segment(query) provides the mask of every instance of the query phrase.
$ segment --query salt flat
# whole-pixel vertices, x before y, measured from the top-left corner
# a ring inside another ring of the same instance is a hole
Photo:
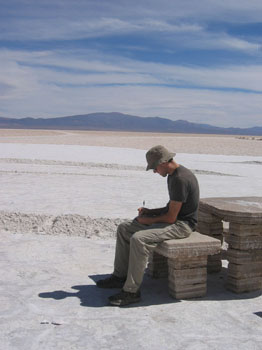
[[[262,156],[262,137],[227,135],[210,135],[188,134],[160,133],[129,132],[97,131],[61,130],[24,130],[0,129],[0,143],[11,143],[46,144],[100,146],[115,147],[119,148],[148,149],[157,144],[161,144],[179,153],[206,154],[231,155],[241,155]]]
[[[262,336],[261,331],[261,296],[255,292],[236,295],[223,289],[224,273],[208,276],[208,294],[205,298],[188,300],[175,300],[168,296],[166,279],[154,280],[145,275],[142,290],[142,300],[139,304],[123,308],[115,308],[107,305],[107,297],[117,291],[96,289],[94,280],[111,271],[114,252],[114,241],[89,239],[78,237],[33,235],[2,233],[1,256],[1,309],[0,330],[1,349],[120,349],[201,349],[257,349],[261,349]]]
[[[92,146],[31,144],[3,143],[0,149],[1,180],[3,185],[0,189],[0,210],[16,211],[20,212],[57,215],[68,213],[87,215],[94,217],[123,218],[135,216],[137,208],[145,201],[148,207],[164,206],[168,200],[166,181],[156,174],[145,171],[145,150],[126,148]],[[201,191],[201,197],[222,196],[247,196],[258,195],[262,187],[262,157],[254,156],[228,156],[178,153],[176,157],[177,161],[195,172],[200,183]]]
[[[166,180],[155,174],[145,171],[145,153],[148,143],[147,135],[140,140],[141,147],[132,148],[132,142],[123,147],[112,147],[104,137],[104,144],[94,145],[79,144],[74,134],[76,144],[56,142],[57,134],[49,131],[48,140],[44,140],[34,131],[28,131],[23,143],[21,134],[14,136],[13,140],[0,138],[0,174],[1,178],[0,197],[0,230],[2,239],[1,250],[0,344],[3,349],[190,349],[261,349],[262,297],[260,292],[235,294],[225,290],[224,285],[227,263],[224,259],[222,273],[208,276],[208,292],[205,298],[189,300],[174,300],[169,296],[166,279],[154,280],[146,276],[142,288],[142,301],[137,305],[124,308],[115,308],[107,306],[107,298],[113,291],[96,289],[94,280],[112,271],[115,242],[113,236],[118,220],[135,217],[137,208],[145,200],[147,206],[161,206],[167,202]],[[195,140],[195,152],[177,151],[177,161],[193,170],[199,179],[202,197],[215,196],[244,196],[261,195],[262,181],[262,154],[257,155],[257,149],[238,155],[238,141],[261,145],[261,141],[231,139],[231,144],[222,155],[209,153],[205,137],[197,138]],[[102,142],[100,134],[97,141]],[[165,136],[160,140],[166,142]]]

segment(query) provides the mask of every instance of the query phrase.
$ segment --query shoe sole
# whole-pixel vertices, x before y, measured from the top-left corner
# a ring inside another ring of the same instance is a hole
[[[122,284],[111,286],[107,286],[95,285],[99,288],[106,289],[122,289],[124,285],[124,283]]]
[[[123,306],[139,302],[141,301],[141,298],[136,298],[138,299],[135,299],[131,301],[126,301],[126,302],[122,300],[109,300],[109,303],[114,306]]]

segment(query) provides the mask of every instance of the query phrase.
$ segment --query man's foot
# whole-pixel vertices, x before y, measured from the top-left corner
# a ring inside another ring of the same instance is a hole
[[[97,281],[96,283],[97,287],[102,288],[123,288],[124,284],[126,279],[124,278],[119,277],[112,274],[110,277],[103,279]]]
[[[141,300],[141,296],[140,291],[139,291],[135,293],[127,292],[123,290],[121,292],[115,295],[113,295],[108,298],[110,304],[116,306],[120,306],[129,305],[129,304],[138,302]]]

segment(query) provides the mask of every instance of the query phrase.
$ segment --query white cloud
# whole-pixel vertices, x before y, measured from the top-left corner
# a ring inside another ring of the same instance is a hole
[[[146,19],[140,20],[138,19],[126,20],[119,17],[101,17],[99,18],[86,18],[82,19],[74,18],[69,20],[60,18],[34,19],[17,19],[13,25],[8,26],[8,30],[4,30],[2,23],[3,30],[0,33],[0,38],[3,40],[67,40],[88,38],[105,37],[114,35],[136,33],[160,33],[164,32],[173,33],[187,33],[201,31],[201,25],[186,23],[171,24],[165,21],[152,19]]]
[[[79,85],[87,84],[91,85],[100,84],[149,84],[179,86],[184,88],[188,86],[199,88],[248,90],[261,92],[262,70],[262,65],[247,66],[239,65],[216,68],[216,67],[207,68],[203,67],[187,67],[179,65],[166,65],[162,64],[137,61],[109,55],[102,57],[100,53],[86,50],[78,52],[79,55],[77,59],[75,53],[70,53],[65,51],[41,52],[37,52],[9,51],[5,50],[0,52],[0,59],[2,63],[0,81],[5,84],[14,85],[19,82],[19,76],[22,82],[27,86],[28,82],[32,85],[32,78],[44,84],[62,84]]]
[[[83,1],[78,0],[77,4],[71,1],[26,1],[21,0],[17,1],[11,1],[9,5],[2,6],[3,13],[0,17],[0,40],[43,40],[47,41],[83,39],[133,34],[147,35],[153,41],[161,41],[171,48],[180,47],[206,49],[212,50],[217,49],[226,49],[246,51],[256,51],[261,43],[256,43],[234,37],[222,32],[210,32],[206,29],[205,24],[214,21],[228,21],[234,23],[242,23],[244,18],[247,24],[254,22],[262,10],[262,2],[253,0],[248,2],[231,0],[227,1],[191,0],[186,2],[165,0],[159,1],[141,1],[137,3],[125,1]]]
[[[103,111],[117,111],[130,114],[144,116],[160,116],[169,118],[174,120],[183,119],[195,122],[207,123],[220,126],[226,126],[245,127],[257,125],[261,125],[261,96],[255,95],[251,95],[247,98],[244,93],[229,93],[209,91],[184,90],[162,87],[122,87],[117,86],[111,87],[97,87],[78,89],[68,87],[63,89],[52,86],[41,90],[32,90],[30,94],[21,98],[15,97],[12,101],[12,109],[5,99],[1,104],[1,114],[3,115],[4,110],[8,110],[3,116],[10,116],[22,117],[29,116],[54,117]]]
[[[199,50],[198,54],[207,50],[217,50],[243,55],[240,57],[261,57],[261,43],[256,42],[257,38],[250,40],[231,35],[221,29],[211,30],[208,24],[213,22],[250,23],[261,21],[262,2],[257,0],[190,0],[186,1],[154,0],[129,1],[125,0],[44,0],[12,0],[0,3],[0,38],[6,42],[11,41],[14,48],[18,40],[34,41],[40,48],[44,41],[49,50],[35,51],[0,50],[0,113],[4,116],[39,116],[48,117],[90,112],[116,110],[137,115],[152,116],[158,115],[176,119],[185,119],[198,122],[207,122],[218,125],[234,125],[245,126],[257,124],[261,125],[260,103],[261,97],[262,65],[235,64],[223,67],[200,67],[144,62],[114,54],[116,45],[119,51],[124,50],[132,57],[136,57],[136,50],[157,50],[161,43],[161,49],[175,55],[177,50]],[[101,41],[96,50],[74,49],[80,46],[79,42],[70,49],[58,51],[55,46],[55,40],[72,41],[76,39],[99,38],[107,38],[112,35],[114,45],[110,47],[110,41]],[[141,41],[118,41],[118,36],[123,34],[141,36]],[[102,46],[106,42],[107,50]]]
[[[219,21],[226,21],[240,23],[261,22],[262,4],[260,0],[189,0],[185,1],[177,0],[136,0],[131,2],[128,0],[79,0],[75,1],[69,0],[10,0],[8,1],[1,1],[1,13],[4,18],[8,16],[29,19],[35,18],[40,21],[44,19],[50,18],[69,21],[73,18],[77,19],[81,22],[84,19],[90,20],[103,18],[121,18],[124,20],[136,19],[140,20],[149,18],[153,19],[172,20],[184,21],[186,19],[192,21],[199,20],[200,22],[208,20]]]
[[[112,17],[116,15],[123,18],[155,18],[157,17],[179,19],[187,18],[205,20],[211,16],[213,20],[228,20],[231,22],[233,17],[235,22],[239,21],[248,23],[252,21],[261,21],[262,4],[260,0],[189,0],[185,1],[177,0],[169,1],[171,0],[135,0],[131,2],[128,0],[79,0],[75,1],[69,0],[10,0],[1,2],[2,14],[16,15],[18,11],[20,16],[35,17],[39,19],[48,17],[69,19],[73,17],[86,18]]]
[[[37,19],[18,22],[15,26],[10,26],[11,29],[7,31],[3,30],[0,31],[0,39],[5,40],[32,40],[36,42],[40,40],[49,41],[51,46],[53,40],[78,40],[92,38],[106,38],[110,36],[118,37],[119,35],[130,34],[142,35],[152,43],[140,45],[140,49],[151,49],[150,45],[157,46],[159,42],[163,44],[166,50],[175,53],[178,49],[213,50],[226,50],[237,51],[252,54],[259,55],[261,50],[262,44],[259,42],[253,42],[235,37],[223,32],[210,32],[198,24],[182,23],[171,23],[161,20],[148,19],[127,21],[117,18],[111,18],[110,17],[97,19],[71,20],[69,21],[57,19],[47,19],[42,22]],[[132,52],[134,48],[125,44],[125,49]],[[120,49],[123,44],[119,42],[118,45]]]
[[[213,91],[207,88],[227,88],[261,90],[262,72],[262,66],[239,66],[216,69],[195,67],[187,67],[145,63],[107,56],[105,61],[98,60],[93,53],[92,59],[79,59],[61,52],[42,52],[34,53],[4,50],[0,52],[0,85],[9,87],[2,89],[0,115],[8,117],[18,117],[33,116],[52,117],[103,111],[118,111],[143,116],[161,116],[173,119],[186,119],[190,121],[201,122],[221,126],[235,126],[244,127],[262,124],[261,107],[261,94],[226,91]],[[180,84],[188,86],[195,86],[195,89],[189,88],[179,88]],[[124,86],[104,86],[104,84],[124,84]],[[50,64],[54,66],[38,66],[42,64]],[[153,86],[141,86],[141,84],[150,84]],[[176,87],[168,86],[168,84],[178,85]]]

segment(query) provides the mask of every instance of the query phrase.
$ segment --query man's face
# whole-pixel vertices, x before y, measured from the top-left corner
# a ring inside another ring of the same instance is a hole
[[[154,170],[153,169],[154,173],[157,173],[163,177],[166,177],[168,173],[167,170],[167,163],[161,163],[163,164],[159,164]]]

